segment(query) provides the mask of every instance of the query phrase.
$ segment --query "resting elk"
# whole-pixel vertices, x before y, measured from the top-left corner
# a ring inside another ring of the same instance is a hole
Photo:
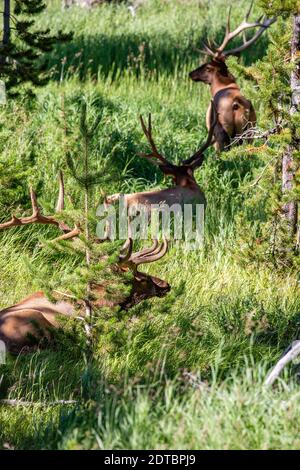
[[[0,340],[4,341],[8,350],[13,353],[31,350],[37,346],[52,339],[51,331],[60,327],[59,316],[71,317],[78,315],[78,311],[86,309],[72,301],[71,296],[53,292],[56,302],[49,301],[43,292],[37,292],[15,305],[0,311]],[[116,294],[114,299],[108,300],[105,295],[105,285],[92,285],[92,292],[94,297],[93,304],[96,307],[106,306],[111,307],[119,305],[124,309],[128,309],[146,299],[157,296],[162,297],[170,291],[170,285],[165,281],[149,274],[143,273],[138,270],[139,265],[150,263],[162,258],[167,253],[168,243],[165,238],[160,245],[156,239],[152,246],[133,253],[133,240],[129,237],[122,248],[117,264],[110,266],[113,271],[120,273],[130,270],[133,274],[131,282],[131,291],[126,297]],[[54,225],[64,233],[54,241],[73,239],[79,236],[81,232],[80,227],[71,228],[63,222],[56,220],[55,216],[43,216],[37,202],[35,192],[30,188],[32,215],[28,217],[19,217],[13,216],[10,221],[0,224],[0,230],[8,229],[12,227],[33,224],[47,224]],[[63,201],[64,191],[62,174],[60,180],[60,194],[57,208],[63,209]]]
[[[140,119],[143,131],[151,147],[151,153],[147,154],[142,153],[138,155],[147,158],[153,163],[157,165],[164,175],[172,178],[173,182],[173,187],[165,189],[133,193],[124,195],[124,201],[129,209],[134,206],[141,205],[146,206],[150,210],[152,205],[166,205],[171,206],[174,204],[178,204],[182,206],[185,204],[201,204],[206,205],[205,195],[199,186],[194,175],[195,170],[203,164],[204,158],[204,152],[212,145],[213,133],[217,120],[213,106],[213,120],[206,142],[202,145],[200,149],[189,158],[183,161],[181,165],[176,165],[168,161],[158,150],[153,140],[151,114],[149,114],[148,123],[147,127],[141,115]],[[105,198],[107,204],[112,204],[119,200],[121,194],[115,194]]]
[[[261,17],[256,22],[249,22],[248,19],[252,10],[253,2],[251,2],[250,7],[246,15],[244,20],[234,31],[230,31],[230,25],[231,7],[227,19],[226,32],[222,44],[218,47],[209,46],[205,44],[202,52],[211,57],[211,61],[190,72],[189,77],[196,82],[202,82],[210,86],[210,92],[218,114],[218,122],[215,128],[214,137],[216,141],[215,146],[216,150],[221,151],[231,143],[231,139],[235,139],[236,142],[242,143],[243,139],[237,139],[245,130],[255,126],[256,122],[256,114],[252,104],[248,99],[243,96],[234,76],[229,71],[226,64],[226,57],[237,54],[245,50],[256,41],[269,26],[275,22],[275,18],[270,19]],[[245,34],[245,30],[259,28],[257,32],[249,39],[244,36],[243,44],[236,48],[225,50],[229,42],[240,34]],[[212,121],[211,112],[211,103],[207,109],[206,118],[206,123],[208,130],[211,126]]]

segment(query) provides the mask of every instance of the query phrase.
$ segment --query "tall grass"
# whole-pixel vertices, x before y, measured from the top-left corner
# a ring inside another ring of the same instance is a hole
[[[297,333],[300,307],[299,289],[295,275],[278,273],[262,265],[246,266],[236,255],[235,214],[242,209],[246,194],[241,189],[259,163],[241,148],[239,158],[217,157],[211,149],[197,177],[207,196],[208,203],[205,248],[195,252],[188,251],[184,245],[174,244],[165,259],[145,269],[169,281],[173,288],[168,297],[145,302],[117,318],[113,316],[103,323],[93,364],[87,364],[80,338],[63,341],[50,351],[9,359],[5,366],[0,366],[0,397],[38,402],[33,406],[10,408],[0,404],[0,446],[20,448],[224,448],[294,448],[298,447],[299,409],[297,386],[288,374],[276,392],[266,391],[262,385],[266,372]],[[78,138],[79,100],[84,94],[91,113],[103,113],[102,121],[92,145],[92,155],[98,168],[110,168],[108,176],[94,192],[95,205],[103,193],[126,192],[167,185],[157,170],[136,155],[147,146],[139,125],[138,115],[152,113],[155,139],[161,151],[174,163],[189,157],[206,137],[205,110],[210,98],[205,86],[189,82],[188,71],[199,63],[199,55],[194,49],[208,33],[220,40],[229,3],[235,4],[233,22],[239,20],[248,2],[200,2],[191,0],[163,1],[148,0],[138,11],[135,19],[131,17],[125,5],[106,4],[91,12],[75,8],[61,13],[59,2],[49,1],[49,11],[40,19],[41,25],[75,31],[74,41],[59,48],[48,59],[54,76],[46,88],[37,91],[37,101],[15,100],[0,110],[0,172],[7,168],[6,179],[1,177],[0,218],[7,219],[11,210],[21,213],[23,205],[29,207],[28,184],[33,183],[45,212],[52,213],[57,195],[56,185],[58,169],[65,169],[67,191],[79,206],[81,199],[66,168],[65,159],[64,125],[68,126],[69,144],[74,156],[79,154]],[[51,279],[77,263],[66,255],[55,266],[38,244],[40,238],[51,236],[54,229],[22,227],[0,235],[0,307],[7,307],[40,287],[31,273],[40,272]],[[249,62],[262,55],[267,42],[266,35],[256,48],[249,51],[242,60]],[[49,404],[60,399],[77,399],[76,407]],[[250,83],[240,81],[246,94],[255,101],[255,94]],[[11,189],[8,173],[15,171],[22,174]],[[184,370],[196,377],[195,382],[188,383]]]
[[[79,411],[70,415],[68,419],[60,424],[63,436],[57,448],[70,449],[92,448],[97,449],[210,449],[271,449],[298,448],[299,444],[298,432],[299,428],[299,391],[296,386],[272,395],[262,385],[262,379],[265,372],[262,368],[254,372],[245,363],[245,377],[241,379],[233,373],[230,378],[219,385],[213,380],[209,388],[206,383],[196,382],[194,388],[185,384],[181,380],[164,382],[158,380],[144,387],[128,386],[119,398],[109,393],[102,395],[98,409],[90,412],[85,412],[84,419]]]
[[[209,384],[196,375],[187,376],[183,374],[171,380],[166,379],[162,368],[150,373],[148,383],[129,382],[125,380],[115,386],[105,380],[105,369],[100,375],[99,364],[93,383],[95,390],[94,401],[69,406],[36,404],[12,411],[2,407],[0,411],[1,423],[0,438],[4,440],[6,448],[14,448],[12,442],[17,448],[80,449],[241,449],[297,449],[299,445],[299,390],[296,384],[287,385],[282,381],[277,390],[273,391],[265,388],[263,382],[267,369],[264,363],[254,367],[254,361],[244,361],[244,374],[242,378],[234,369],[221,384],[218,380],[218,373],[223,350],[219,349],[219,354],[212,366],[212,378]],[[39,379],[42,371],[36,369],[36,375]]]
[[[240,0],[238,4],[234,2],[217,0],[213,3],[205,0],[200,2],[193,0],[176,1],[168,0],[145,0],[142,7],[137,10],[136,16],[132,17],[125,2],[120,5],[106,5],[91,13],[80,8],[74,8],[66,11],[62,14],[58,13],[58,1],[48,1],[50,8],[43,19],[43,24],[60,29],[66,29],[75,31],[75,37],[71,44],[59,47],[52,56],[49,64],[57,69],[57,57],[66,58],[65,70],[71,69],[72,73],[77,69],[81,78],[99,73],[116,79],[125,71],[139,75],[146,73],[156,77],[161,74],[172,74],[185,65],[199,62],[199,50],[203,41],[208,36],[221,43],[225,27],[229,4],[233,5],[232,21],[237,23],[242,21],[250,2]],[[262,55],[266,39],[264,39],[256,47],[251,48],[251,60],[249,53],[245,57],[247,61],[252,60]],[[254,8],[253,15],[259,16],[258,8]],[[57,77],[61,73],[57,70]]]

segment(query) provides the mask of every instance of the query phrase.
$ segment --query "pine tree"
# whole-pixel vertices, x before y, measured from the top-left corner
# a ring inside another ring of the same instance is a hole
[[[94,171],[91,167],[89,148],[89,143],[96,131],[101,121],[101,114],[96,118],[90,127],[88,126],[87,117],[87,102],[83,99],[81,104],[80,117],[80,133],[82,141],[82,145],[83,157],[82,161],[77,161],[72,157],[71,153],[67,153],[67,163],[76,182],[84,191],[84,217],[86,246],[85,250],[86,254],[86,264],[89,269],[91,266],[91,256],[89,244],[90,239],[89,220],[89,201],[90,191],[93,185],[97,184],[101,179],[102,172]],[[89,298],[91,289],[89,281],[87,283],[87,293],[85,302],[86,306],[86,317],[92,321],[92,307]]]
[[[100,155],[94,153],[95,142],[97,138],[97,132],[103,118],[103,113],[94,103],[83,96],[78,113],[79,119],[77,148],[70,150],[68,140],[71,136],[65,110],[65,100],[62,96],[62,114],[65,139],[65,149],[66,165],[74,181],[73,192],[78,192],[80,196],[76,204],[80,208],[76,210],[70,210],[63,214],[63,217],[68,216],[71,224],[79,225],[83,231],[79,244],[62,243],[57,246],[50,245],[51,250],[65,251],[71,253],[80,260],[78,268],[66,275],[65,279],[60,279],[59,282],[63,289],[70,291],[77,303],[85,305],[85,327],[88,337],[88,343],[91,351],[96,326],[99,322],[100,313],[93,303],[94,297],[92,285],[105,285],[105,296],[107,300],[115,296],[117,291],[120,298],[129,293],[129,286],[127,281],[131,279],[131,274],[121,276],[111,269],[111,264],[117,261],[118,243],[111,242],[100,244],[96,236],[96,227],[97,221],[95,217],[98,202],[95,187],[102,184],[107,178],[111,178],[112,172],[107,169],[108,161],[99,161]],[[111,317],[115,310],[102,308],[101,313],[102,321],[105,316]],[[48,291],[53,290],[52,285]]]
[[[258,258],[284,268],[298,264],[297,229],[299,234],[298,210],[299,200],[300,137],[299,130],[300,119],[299,106],[300,101],[299,60],[300,53],[299,32],[300,4],[294,0],[261,0],[260,4],[267,15],[277,16],[276,28],[271,32],[269,48],[264,58],[247,69],[233,61],[236,70],[256,83],[256,91],[253,97],[261,104],[259,120],[260,128],[255,131],[255,144],[247,148],[247,153],[255,154],[261,163],[254,176],[254,181],[244,189],[247,194],[245,205],[239,217],[243,251],[254,260]]]
[[[299,168],[299,161],[297,161],[297,152],[299,158],[300,146],[300,136],[297,130],[299,123],[300,101],[300,62],[299,58],[300,54],[300,5],[299,12],[295,12],[293,16],[292,25],[291,56],[294,66],[291,72],[290,80],[291,90],[291,103],[289,111],[291,127],[291,141],[282,158],[282,190],[285,195],[287,200],[284,206],[284,214],[291,236],[298,232],[298,239],[297,243],[299,243],[299,239],[300,227],[298,227],[298,206],[297,195],[293,192],[296,182],[296,173]]]
[[[13,10],[11,0],[4,0],[3,23],[3,31],[2,42],[0,52],[0,78],[4,81],[9,94],[13,95],[17,94],[16,87],[25,83],[36,86],[42,86],[46,84],[49,79],[47,72],[47,65],[45,54],[51,51],[58,42],[71,40],[72,34],[64,34],[61,32],[55,35],[51,35],[49,29],[39,30],[35,29],[35,17],[45,10],[46,4],[41,0],[15,0]]]

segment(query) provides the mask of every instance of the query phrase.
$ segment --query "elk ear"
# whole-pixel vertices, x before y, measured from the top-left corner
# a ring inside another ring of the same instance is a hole
[[[225,62],[225,58],[223,59],[218,60],[218,70],[221,75],[225,77],[227,77],[231,74],[229,74],[227,66]]]

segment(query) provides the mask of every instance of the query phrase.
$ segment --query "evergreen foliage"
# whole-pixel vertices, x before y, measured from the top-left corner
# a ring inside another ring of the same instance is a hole
[[[297,239],[297,233],[291,233],[289,225],[283,216],[283,206],[291,200],[300,203],[299,180],[300,157],[299,136],[300,110],[291,115],[290,111],[292,95],[291,84],[291,73],[298,64],[291,58],[291,34],[292,16],[295,11],[295,2],[291,2],[287,5],[283,2],[277,2],[277,7],[272,8],[273,15],[278,14],[276,29],[270,33],[270,43],[266,55],[250,67],[244,67],[232,58],[230,62],[232,67],[236,70],[237,74],[251,80],[254,88],[252,99],[261,104],[260,109],[259,130],[253,143],[245,149],[245,158],[257,157],[259,165],[253,172],[253,179],[240,188],[244,197],[244,206],[239,212],[237,219],[240,237],[240,245],[243,254],[248,260],[266,262],[283,269],[299,266]],[[293,142],[293,163],[296,169],[293,184],[293,189],[287,193],[283,192],[282,184],[283,172],[283,156]],[[238,149],[232,149],[230,158],[235,158],[240,153]],[[266,8],[266,13],[270,14],[270,9]],[[269,1],[264,4],[269,5]]]
[[[100,307],[94,302],[98,299],[93,290],[94,286],[103,287],[103,300],[109,300],[118,298],[122,299],[125,294],[129,294],[131,286],[126,280],[130,281],[132,275],[121,275],[112,269],[112,264],[117,262],[119,243],[100,243],[96,236],[96,212],[98,201],[92,189],[96,185],[101,185],[103,177],[103,168],[98,171],[93,163],[91,148],[91,143],[94,139],[102,119],[102,111],[95,112],[94,106],[84,97],[79,104],[79,146],[77,154],[72,154],[68,149],[68,137],[66,116],[64,111],[63,118],[65,130],[66,165],[75,184],[74,190],[84,194],[84,200],[82,205],[76,208],[72,207],[59,215],[63,220],[67,220],[71,224],[82,228],[82,233],[76,240],[50,243],[47,244],[48,249],[59,258],[65,253],[78,261],[74,270],[74,262],[71,269],[67,269],[63,276],[52,280],[50,284],[44,281],[38,276],[46,292],[51,297],[54,290],[62,291],[71,297],[80,310],[85,306],[87,312],[80,312],[85,318],[86,330],[91,337],[89,345],[92,346],[93,339],[97,334],[97,318],[105,314],[110,316],[116,314],[118,308],[110,308]],[[43,279],[48,279],[44,272]]]
[[[128,312],[101,308],[93,310],[93,358],[88,353],[86,335],[80,321],[70,324],[63,336],[58,335],[52,349],[18,357],[8,357],[6,365],[0,366],[0,397],[35,402],[32,406],[0,406],[0,448],[19,449],[128,449],[147,448],[294,449],[299,447],[299,387],[296,381],[300,366],[292,363],[273,390],[263,387],[266,375],[288,345],[299,336],[299,315],[300,307],[298,258],[282,217],[282,157],[299,133],[298,115],[290,115],[290,74],[294,67],[290,56],[291,16],[296,12],[298,1],[271,0],[260,2],[269,15],[279,15],[277,22],[238,60],[231,58],[229,64],[245,96],[252,100],[258,115],[259,139],[218,156],[211,149],[196,176],[208,199],[204,250],[188,252],[182,244],[174,244],[164,259],[147,268],[169,282],[173,288],[167,297],[143,302]],[[59,46],[49,57],[49,67],[56,67],[48,85],[37,90],[37,100],[32,101],[16,98],[0,109],[0,218],[6,221],[12,210],[17,216],[28,199],[28,181],[34,185],[40,204],[51,214],[57,197],[56,176],[60,169],[64,170],[67,206],[61,216],[69,225],[77,223],[90,229],[74,242],[47,243],[59,233],[52,227],[25,227],[0,233],[0,308],[12,305],[41,288],[49,293],[57,290],[73,296],[80,306],[78,314],[94,299],[86,287],[97,281],[107,288],[107,299],[118,291],[122,295],[130,285],[126,276],[119,278],[111,269],[119,248],[117,243],[97,244],[93,238],[96,226],[95,209],[103,194],[140,191],[167,184],[151,165],[135,156],[147,145],[138,124],[138,115],[153,113],[157,145],[170,161],[179,162],[206,138],[205,111],[210,99],[206,86],[192,84],[187,73],[200,64],[197,49],[208,33],[218,41],[222,37],[228,5],[232,4],[232,23],[239,23],[250,1],[146,0],[132,19],[126,4],[106,4],[91,11],[74,7],[61,12],[61,1],[52,0],[47,11],[36,17],[37,30],[53,25],[55,29],[75,30],[74,41]],[[76,400],[75,404],[52,404],[57,400]],[[295,177],[292,197],[296,199],[299,185]],[[253,16],[259,17],[258,1]],[[295,164],[299,155],[294,151]]]
[[[70,40],[73,35],[62,33],[60,30],[56,35],[50,34],[50,28],[42,29],[36,28],[35,21],[35,17],[41,13],[46,9],[46,3],[42,0],[15,0],[14,2],[7,0],[4,3],[3,18],[4,22],[0,61],[0,77],[5,81],[6,87],[10,95],[17,95],[20,91],[19,86],[24,83],[36,86],[43,86],[48,82],[49,78],[46,54],[52,51],[56,44]]]

